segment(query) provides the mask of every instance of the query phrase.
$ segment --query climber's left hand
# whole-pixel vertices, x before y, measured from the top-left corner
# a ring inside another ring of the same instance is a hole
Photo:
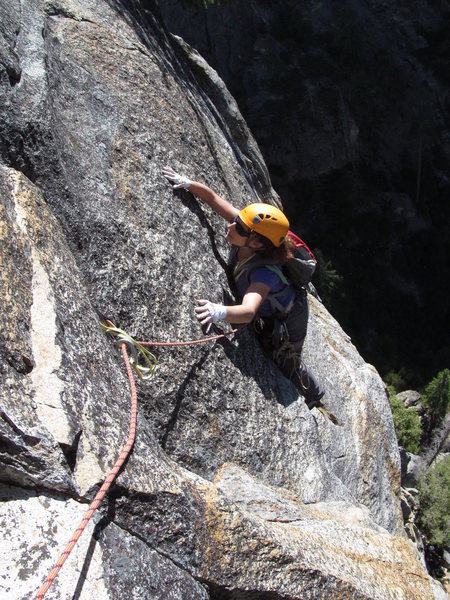
[[[173,189],[178,189],[183,188],[188,190],[192,182],[189,178],[179,174],[170,167],[167,166],[163,168],[162,173],[165,178],[168,179],[173,186]]]

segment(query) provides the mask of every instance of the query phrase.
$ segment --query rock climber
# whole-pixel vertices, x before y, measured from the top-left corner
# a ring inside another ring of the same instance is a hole
[[[288,235],[289,223],[283,212],[274,206],[263,203],[253,203],[239,210],[204,184],[190,179],[177,173],[170,167],[164,167],[163,174],[172,184],[174,189],[184,188],[204,202],[214,211],[228,222],[226,240],[231,246],[229,265],[234,278],[240,304],[227,306],[200,299],[195,310],[197,318],[202,325],[210,326],[220,320],[236,324],[253,323],[266,353],[271,356],[284,375],[293,382],[305,398],[308,408],[316,407],[325,411],[321,401],[325,391],[301,358],[302,347],[306,336],[309,309],[306,289],[292,286],[285,278],[281,279],[281,267],[292,254],[292,244]]]

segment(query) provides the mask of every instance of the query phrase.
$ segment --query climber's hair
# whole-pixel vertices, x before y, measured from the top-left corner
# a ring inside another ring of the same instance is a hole
[[[295,246],[294,240],[289,236],[287,236],[280,246],[276,247],[269,239],[253,231],[250,235],[250,239],[259,242],[263,247],[259,249],[255,249],[255,253],[262,257],[271,259],[283,265],[288,259],[292,257]]]

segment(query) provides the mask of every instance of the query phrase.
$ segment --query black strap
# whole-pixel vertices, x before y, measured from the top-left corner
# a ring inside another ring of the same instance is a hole
[[[276,273],[279,278],[284,285],[282,289],[277,292],[269,292],[267,298],[274,316],[278,319],[284,320],[288,314],[292,309],[295,299],[292,300],[287,307],[283,306],[279,300],[286,292],[289,282],[284,275],[281,270],[277,265],[277,261],[259,257],[256,255],[237,264],[234,270],[234,277],[236,282],[245,274],[247,278],[247,282],[250,286],[250,277],[252,272],[256,269],[261,267],[265,267]],[[237,256],[237,249],[234,250],[234,256]]]

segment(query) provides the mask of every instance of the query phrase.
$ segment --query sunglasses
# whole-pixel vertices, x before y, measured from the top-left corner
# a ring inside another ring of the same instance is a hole
[[[236,215],[232,221],[230,222],[235,224],[235,230],[236,232],[239,236],[248,238],[250,236],[251,232],[243,227],[243,226],[239,220],[238,216]]]

